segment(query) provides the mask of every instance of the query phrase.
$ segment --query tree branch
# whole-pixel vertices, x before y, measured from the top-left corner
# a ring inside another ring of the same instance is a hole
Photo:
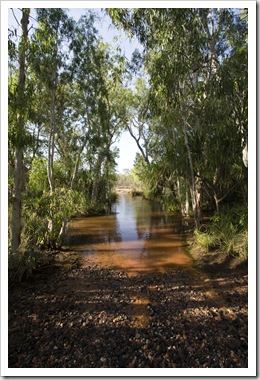
[[[21,24],[17,19],[15,14],[13,8],[11,8],[12,12],[13,15],[18,25],[21,26]],[[20,8],[19,10],[21,10]]]

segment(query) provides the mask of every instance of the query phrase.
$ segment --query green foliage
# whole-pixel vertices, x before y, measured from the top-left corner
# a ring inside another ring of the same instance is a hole
[[[243,207],[237,207],[233,208],[227,207],[222,210],[219,216],[213,217],[213,223],[211,227],[211,232],[216,238],[218,242],[219,248],[228,254],[238,254],[244,257],[248,256],[247,255],[247,215],[247,210]]]
[[[201,232],[195,229],[195,243],[204,249],[208,252],[211,249],[216,249],[228,255],[237,255],[243,258],[247,258],[248,254],[248,242],[247,219],[247,209],[243,207],[233,207],[235,208],[226,207],[220,214],[212,217],[212,222],[207,228],[206,232]]]
[[[167,210],[174,212],[180,211],[180,204],[178,199],[175,193],[168,187],[164,187],[162,191],[161,200]]]
[[[134,175],[131,170],[127,169],[124,169],[122,173],[117,174],[116,187],[122,187],[130,189],[138,189],[139,185],[139,183],[134,176]]]
[[[152,190],[151,192],[151,187],[149,181],[150,181],[149,170],[148,164],[144,160],[143,156],[138,153],[137,152],[136,156],[133,169],[132,168],[132,173],[135,181],[139,186],[143,192],[145,197],[147,199],[151,198]]]
[[[48,182],[46,174],[47,170],[47,161],[46,159],[42,159],[34,158],[31,165],[31,169],[29,173],[29,177],[28,181],[27,188],[28,195],[32,197],[31,201],[33,201],[33,197],[37,194],[41,196],[44,191],[47,191],[48,187]]]
[[[195,229],[194,232],[195,243],[200,247],[207,252],[209,252],[209,250],[215,247],[217,242],[215,238],[211,233],[205,232],[201,232],[197,229]]]
[[[103,212],[109,208],[115,197],[112,190],[115,183],[115,159],[118,153],[112,146],[114,140],[119,136],[125,113],[123,83],[125,59],[119,51],[113,51],[109,45],[103,43],[95,26],[95,15],[89,11],[76,23],[67,16],[67,10],[56,8],[37,8],[37,27],[32,29],[27,45],[26,64],[26,91],[22,100],[17,91],[18,72],[15,68],[19,63],[15,48],[18,33],[9,31],[9,144],[9,194],[13,197],[14,180],[13,176],[15,164],[15,148],[21,145],[24,149],[24,162],[26,166],[26,190],[23,195],[22,204],[22,227],[21,244],[24,252],[35,246],[60,244],[67,221],[74,215],[78,215]],[[22,112],[25,123],[25,131],[19,135],[18,117]]]
[[[33,249],[28,248],[27,244],[24,244],[24,245],[20,247],[19,258],[19,262],[14,264],[13,257],[9,256],[8,270],[8,274],[9,280],[12,283],[21,282],[22,280],[30,278],[34,270],[36,269],[38,261],[40,260],[41,254],[39,251],[31,250]]]
[[[32,203],[28,197],[24,203],[23,214],[24,227],[23,232],[24,240],[28,240],[30,246],[44,245],[49,242],[54,242],[58,240],[60,231],[63,221],[68,221],[72,216],[85,214],[87,208],[85,199],[82,193],[77,192],[77,191],[65,188],[56,188],[52,195],[49,191],[40,192],[38,189],[38,197],[35,196]],[[49,224],[52,220],[53,227],[50,233],[49,231]]]
[[[150,9],[139,8],[131,9],[122,9],[108,8],[107,11],[114,23],[137,37],[144,47],[145,52],[142,58],[149,81],[149,86],[146,97],[142,95],[139,100],[140,105],[145,104],[144,100],[148,99],[148,113],[142,112],[139,118],[139,134],[135,135],[135,139],[142,148],[141,152],[144,157],[148,157],[151,164],[148,172],[144,170],[140,162],[136,166],[135,170],[149,192],[160,193],[177,190],[177,179],[184,178],[185,186],[180,186],[178,197],[183,210],[187,192],[191,201],[195,200],[194,189],[199,192],[198,182],[204,191],[200,206],[212,208],[213,198],[217,210],[227,201],[238,203],[246,199],[247,178],[244,172],[241,143],[246,144],[247,138],[247,18],[242,11],[222,8]],[[133,121],[137,120],[138,111]],[[148,148],[148,155],[143,154]],[[146,108],[138,106],[140,110]]]
[[[86,210],[85,199],[83,193],[61,186],[65,185],[64,176],[59,164],[55,165],[55,176],[60,186],[57,186],[52,194],[50,193],[48,183],[46,172],[47,159],[34,159],[30,170],[26,193],[24,195],[23,220],[24,225],[22,238],[28,242],[28,247],[32,247],[36,245],[43,245],[49,240],[53,241],[57,240],[63,221],[68,219],[73,215],[84,214]],[[53,230],[50,237],[48,233],[49,220],[53,220]]]

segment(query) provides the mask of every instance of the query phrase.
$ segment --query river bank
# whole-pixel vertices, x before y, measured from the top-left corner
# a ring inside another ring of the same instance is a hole
[[[245,266],[236,269],[223,271],[215,267],[215,271],[205,272],[196,268],[185,270],[178,266],[170,267],[162,272],[140,272],[130,276],[126,272],[95,264],[89,256],[82,260],[77,252],[50,252],[51,265],[45,262],[45,270],[35,274],[31,280],[10,290],[9,297],[9,367],[14,368],[65,368],[100,368],[104,367],[117,368],[175,368],[242,368],[247,367],[247,271]]]

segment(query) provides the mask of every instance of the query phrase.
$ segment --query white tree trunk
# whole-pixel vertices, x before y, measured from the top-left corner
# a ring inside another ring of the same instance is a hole
[[[55,83],[54,81],[54,86],[52,90],[51,91],[51,98],[50,119],[50,128],[48,144],[48,156],[47,173],[50,189],[51,196],[54,190],[54,175],[53,171],[54,159],[54,146],[56,129],[55,114]]]
[[[187,190],[186,192],[186,196],[185,211],[185,215],[188,216],[189,214],[189,194]]]
[[[191,193],[192,203],[194,214],[194,219],[196,228],[199,228],[198,208],[196,187],[194,171],[193,163],[188,139],[187,130],[187,120],[184,120],[183,129],[185,144],[187,151],[188,159],[190,167],[191,181],[191,190],[190,188]]]
[[[248,167],[248,148],[247,143],[242,152],[242,154],[243,162],[246,168]]]
[[[22,146],[16,148],[15,157],[14,183],[13,200],[11,227],[11,252],[13,255],[14,261],[14,265],[17,265],[19,256],[18,250],[20,245],[21,225],[22,201],[22,193],[24,189],[25,181],[22,141],[17,142]],[[19,76],[17,90],[18,88],[18,103],[21,108],[23,107],[25,88],[25,67],[26,61],[25,57],[26,45],[28,37],[28,33],[29,13],[28,9],[23,9],[21,24],[22,24],[22,38],[19,47]],[[19,135],[23,138],[24,134],[25,123],[24,116],[24,111],[17,109]]]
[[[177,191],[179,199],[180,206],[182,215],[184,215],[184,209],[182,203],[182,197],[180,180],[181,179],[177,178]]]
[[[102,156],[100,155],[97,160],[97,162],[95,166],[95,174],[93,180],[93,186],[92,190],[91,203],[94,204],[97,202],[98,198],[98,190],[99,192],[98,186],[100,175],[101,166],[102,160]]]

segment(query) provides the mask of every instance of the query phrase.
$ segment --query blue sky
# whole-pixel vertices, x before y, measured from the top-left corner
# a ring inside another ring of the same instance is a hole
[[[125,35],[123,31],[118,31],[112,24],[109,17],[102,12],[100,8],[91,8],[100,14],[101,19],[98,25],[98,29],[100,34],[106,42],[113,44],[113,38],[117,36],[122,49],[128,59],[131,59],[132,52],[136,49],[141,49],[140,45],[136,39],[129,40]],[[113,147],[118,147],[120,151],[120,155],[117,161],[118,164],[117,171],[121,172],[125,169],[130,169],[133,165],[136,153],[138,150],[137,146],[134,140],[127,131],[122,133],[120,140],[115,143]],[[86,12],[86,8],[69,8],[69,15],[77,20]],[[8,13],[9,17],[9,24],[16,27],[17,23],[15,19],[11,10],[10,9]],[[20,11],[14,9],[17,19],[20,20]],[[32,11],[32,17],[33,15],[33,9]]]

